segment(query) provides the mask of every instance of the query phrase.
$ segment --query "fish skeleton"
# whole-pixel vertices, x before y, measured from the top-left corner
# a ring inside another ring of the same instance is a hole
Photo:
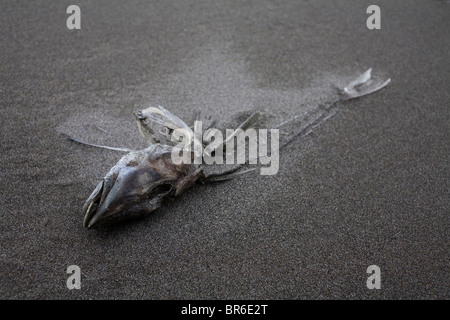
[[[216,181],[231,179],[250,170],[239,172],[240,166],[219,174],[205,174],[204,165],[182,163],[177,165],[173,163],[171,156],[177,147],[172,145],[159,143],[155,138],[155,125],[162,126],[165,131],[159,132],[167,142],[173,141],[172,132],[177,129],[183,129],[189,136],[193,136],[192,131],[183,121],[162,107],[157,108],[151,107],[134,113],[140,133],[151,143],[150,147],[137,151],[90,144],[74,138],[70,138],[77,142],[93,146],[122,151],[130,151],[120,159],[97,186],[86,201],[82,210],[84,217],[84,225],[87,229],[147,215],[159,208],[166,199],[174,199],[199,181],[203,182]],[[390,79],[383,82],[371,80],[371,68],[346,86],[342,91],[339,98],[330,104],[330,107],[341,101],[357,98],[377,91],[390,84]],[[259,114],[255,113],[236,129],[246,130],[256,122]],[[295,120],[298,116],[294,117],[280,124],[277,128]],[[194,158],[194,151],[190,156]]]

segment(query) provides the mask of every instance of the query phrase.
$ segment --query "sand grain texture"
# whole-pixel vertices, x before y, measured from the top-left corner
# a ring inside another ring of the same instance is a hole
[[[7,299],[335,299],[449,299],[449,136],[450,4],[440,1],[377,1],[382,9],[382,30],[370,31],[365,27],[370,1],[318,1],[247,1],[243,2],[179,1],[78,1],[82,14],[82,30],[72,32],[66,28],[66,1],[9,1],[2,5],[0,24],[0,145],[0,298]],[[97,183],[122,155],[116,152],[86,147],[66,140],[64,132],[92,141],[130,147],[142,144],[130,112],[151,105],[162,105],[189,122],[196,113],[218,119],[223,125],[235,123],[242,113],[261,110],[270,125],[329,100],[341,85],[369,67],[394,80],[389,87],[376,94],[344,104],[337,114],[306,137],[297,140],[282,152],[278,175],[265,177],[255,175],[211,186],[197,186],[150,217],[106,230],[86,231],[82,225],[81,206]],[[366,289],[366,268],[374,263],[382,269],[382,290]],[[82,271],[82,290],[66,289],[67,266],[78,265]]]

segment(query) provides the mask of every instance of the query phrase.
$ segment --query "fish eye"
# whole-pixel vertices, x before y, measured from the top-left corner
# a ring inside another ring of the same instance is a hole
[[[155,187],[151,192],[150,196],[162,195],[166,195],[167,194],[171,191],[172,191],[172,185],[168,183],[164,183]]]

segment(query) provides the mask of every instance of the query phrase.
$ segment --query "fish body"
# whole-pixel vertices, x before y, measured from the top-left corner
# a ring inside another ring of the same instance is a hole
[[[179,145],[188,145],[195,141],[196,137],[191,129],[186,123],[163,107],[150,107],[134,113],[140,133],[151,145],[147,148],[142,150],[129,152],[110,170],[88,198],[83,206],[84,224],[85,228],[93,228],[101,225],[142,216],[150,213],[159,208],[165,199],[177,197],[199,180],[206,182],[219,181],[230,179],[254,169],[236,172],[241,166],[216,174],[205,174],[203,166],[190,163],[175,164],[172,160],[172,152],[187,152]],[[348,84],[340,93],[340,97],[330,104],[329,108],[339,102],[357,98],[373,93],[387,86],[391,80],[372,79],[372,68],[368,70]],[[231,139],[254,124],[260,114],[256,112],[243,122],[228,139]],[[74,141],[96,147],[128,152],[130,149],[101,146],[83,142],[74,138],[70,138]],[[278,128],[297,119],[301,115],[297,115],[282,123],[275,128]],[[184,138],[180,140],[180,136],[176,137],[172,134],[176,130],[182,130]],[[166,142],[161,144],[155,135],[159,135]],[[192,161],[194,158],[194,152],[189,151]],[[216,148],[224,148],[222,143]],[[173,142],[178,145],[172,147]]]

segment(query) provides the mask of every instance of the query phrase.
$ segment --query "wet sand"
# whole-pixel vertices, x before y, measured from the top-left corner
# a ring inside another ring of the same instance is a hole
[[[0,299],[449,299],[449,135],[450,5],[443,1],[377,1],[382,10],[382,30],[367,30],[366,25],[368,1],[248,1],[244,2],[178,1],[79,1],[82,21],[81,30],[66,29],[68,1],[8,1],[1,9],[0,102],[1,145],[0,162]],[[84,146],[66,140],[66,133],[91,141],[126,147],[142,146],[131,112],[149,105],[162,105],[189,122],[198,111],[202,117],[217,119],[224,126],[236,125],[245,114],[260,109],[268,126],[334,98],[337,89],[371,66],[380,76],[392,78],[392,83],[380,92],[341,105],[336,115],[282,150],[279,173],[274,176],[252,176],[212,185],[199,185],[144,219],[101,230],[83,229],[81,207],[98,182],[123,154]],[[81,290],[67,290],[68,265],[79,265],[83,277]],[[381,268],[382,290],[367,290],[367,267],[374,264]]]

